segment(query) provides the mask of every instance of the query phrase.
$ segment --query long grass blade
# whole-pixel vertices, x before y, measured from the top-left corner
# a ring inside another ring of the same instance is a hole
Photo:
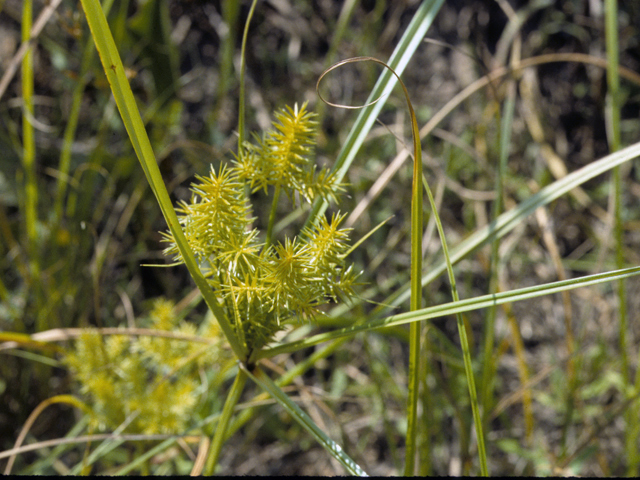
[[[232,417],[233,411],[239,400],[246,382],[247,376],[244,370],[240,369],[237,374],[226,401],[219,421],[214,434],[207,457],[204,471],[204,475],[209,476],[213,475],[216,467],[217,461],[226,437],[227,428]]]
[[[239,342],[229,321],[225,316],[214,293],[201,272],[182,230],[165,186],[147,134],[115,43],[103,11],[98,0],[82,0],[82,4],[105,72],[126,129],[138,158],[187,267],[203,297],[220,325],[236,356],[244,361],[247,354],[245,346]]]
[[[380,64],[392,73],[400,84],[403,90],[410,116],[410,123],[412,132],[414,159],[413,165],[411,207],[411,291],[410,310],[414,311],[420,308],[422,300],[421,282],[422,270],[422,238],[423,220],[422,155],[418,124],[408,91],[396,72],[383,62],[371,57],[357,57],[338,62],[323,72],[318,81],[318,86],[324,77],[333,70],[343,65],[356,62],[369,61]],[[420,323],[413,323],[410,327],[409,343],[410,349],[408,367],[408,388],[407,427],[405,457],[406,457],[404,476],[413,476],[415,471],[415,463],[416,449],[418,442],[418,405],[420,378],[419,370],[421,355],[420,338]],[[435,218],[439,221],[436,208],[428,184],[424,182],[425,187],[430,199]],[[326,104],[344,108],[345,106],[332,103],[325,100],[319,95]],[[378,102],[379,98],[373,101]]]
[[[504,213],[497,219],[472,234],[451,250],[451,260],[454,264],[462,259],[494,238],[501,238],[518,225],[521,221],[540,207],[548,204],[574,188],[610,170],[615,167],[640,156],[640,142],[593,162],[545,187],[511,210]],[[391,307],[399,305],[406,301],[410,295],[410,286],[406,286],[384,302],[385,306],[377,309],[377,314]],[[422,285],[427,285],[444,272],[446,268],[446,263],[444,259],[428,268],[428,273],[423,276]]]
[[[253,373],[246,370],[245,371],[256,383],[266,391],[304,428],[337,460],[344,466],[349,474],[359,476],[367,476],[363,469],[346,454],[341,447],[330,438],[314,423],[312,419],[293,402],[260,368],[256,368]]]
[[[342,180],[353,162],[358,151],[375,121],[384,104],[384,99],[393,89],[397,81],[391,71],[384,69],[365,104],[369,105],[361,110],[344,143],[332,170],[335,174],[338,182]],[[411,59],[445,0],[424,0],[416,12],[413,18],[391,56],[386,64],[400,76]],[[307,227],[314,223],[318,217],[326,210],[328,204],[320,200],[315,202],[306,223]],[[381,99],[378,103],[375,99]]]
[[[607,56],[607,99],[606,111],[607,131],[610,149],[613,153],[621,148],[621,113],[619,65],[619,56],[618,13],[617,0],[605,0],[605,40]],[[616,268],[621,268],[625,261],[624,254],[622,206],[623,190],[621,166],[613,169],[611,182],[613,183],[611,191],[614,223],[613,232]],[[638,475],[638,468],[640,464],[640,457],[637,450],[637,443],[640,432],[640,416],[637,410],[638,404],[634,402],[625,413],[625,418],[627,425],[625,432],[625,448],[627,460],[627,475],[631,477]],[[620,354],[622,363],[622,377],[626,385],[632,387],[632,382],[630,377],[627,333],[628,327],[627,299],[625,283],[621,281],[617,284],[618,307],[618,319]],[[640,373],[635,377],[640,380]],[[640,384],[636,380],[636,388]]]
[[[246,101],[245,88],[246,56],[246,49],[249,26],[258,0],[253,0],[245,24],[242,41],[241,50],[240,83],[239,100],[239,110],[238,114],[239,118],[238,123],[238,152],[240,152],[242,148],[242,144],[245,139],[245,105]]]
[[[313,336],[306,339],[284,344],[264,350],[255,355],[255,359],[268,358],[278,354],[294,352],[320,343],[347,336],[352,336],[358,333],[369,332],[379,328],[402,325],[417,321],[428,320],[508,303],[536,298],[542,296],[583,287],[629,278],[640,274],[640,266],[608,272],[524,288],[457,301],[426,308],[413,312],[408,312],[395,315],[386,318],[373,320],[364,325],[357,325]]]
[[[28,254],[31,280],[36,281],[39,277],[39,268],[37,254],[37,242],[36,233],[38,190],[36,182],[35,151],[35,134],[33,125],[34,111],[33,99],[34,93],[33,48],[32,45],[24,55],[21,66],[22,98],[23,103],[22,110],[22,131],[23,143],[22,160],[24,171],[24,215],[26,239],[26,247]],[[22,7],[21,31],[23,43],[29,43],[32,25],[33,5],[32,0],[24,0]]]

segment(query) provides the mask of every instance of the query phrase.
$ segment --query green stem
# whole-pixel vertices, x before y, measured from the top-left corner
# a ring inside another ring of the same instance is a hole
[[[275,190],[270,212],[264,248],[266,251],[272,243],[273,233],[274,226],[276,221],[276,217],[277,207],[281,190],[280,185],[277,185]]]
[[[400,82],[404,90],[411,118],[414,154],[412,190],[411,219],[411,289],[410,310],[415,311],[421,309],[422,297],[422,244],[423,214],[422,161],[421,146],[416,117],[405,86]],[[410,327],[410,345],[408,379],[408,421],[406,441],[406,451],[405,476],[413,476],[415,472],[415,453],[418,442],[418,434],[417,430],[418,418],[417,408],[419,395],[421,346],[420,341],[421,322],[413,322]]]
[[[409,345],[410,349],[408,371],[408,389],[407,412],[407,428],[404,476],[414,476],[416,463],[416,449],[418,442],[417,434],[418,412],[417,408],[419,395],[420,373],[420,330],[421,322],[413,322],[410,326],[410,340]]]
[[[479,410],[475,380],[473,373],[469,343],[465,326],[461,313],[457,313],[456,318],[462,351],[468,388],[469,392],[478,445],[478,454],[480,462],[481,476],[488,476],[488,472],[483,428]],[[459,297],[451,260],[442,224],[437,213],[435,200],[429,187],[425,179],[423,180],[430,204],[433,212],[443,249],[443,253],[446,260],[446,267],[450,283],[450,287],[454,303],[459,301]]]
[[[235,407],[239,400],[248,377],[243,369],[239,369],[233,384],[227,398],[213,438],[208,453],[204,471],[204,475],[209,476],[213,475],[223,445],[226,438],[226,432]]]
[[[212,122],[216,122],[223,101],[226,96],[230,86],[233,73],[233,59],[235,47],[236,34],[241,4],[241,2],[234,0],[224,0],[222,3],[222,14],[224,21],[228,27],[226,35],[221,39],[219,77],[215,102],[209,118]]]
[[[495,185],[496,198],[493,204],[492,217],[494,221],[499,217],[502,211],[502,202],[503,182],[506,172],[506,167],[509,151],[512,125],[515,107],[515,85],[512,81],[508,86],[508,91],[501,122],[501,127],[499,141],[499,159]],[[495,370],[495,363],[493,359],[493,353],[495,337],[495,322],[497,307],[492,307],[487,313],[487,321],[485,327],[485,332],[483,357],[483,369],[481,387],[482,391],[483,419],[483,428],[487,427],[488,415],[493,405],[493,389]],[[491,244],[491,256],[489,293],[497,293],[498,287],[499,254],[498,249],[500,243],[498,238],[494,238]]]
[[[618,31],[617,21],[618,15],[617,0],[605,0],[605,36],[607,59],[607,102],[608,132],[611,152],[618,151],[621,147],[621,128],[619,64]],[[640,419],[635,403],[625,413],[627,425],[625,437],[625,447],[627,459],[627,476],[637,476],[640,463],[637,446],[637,441],[640,431]],[[619,167],[615,167],[613,171],[614,223],[615,259],[617,268],[624,267],[622,204],[622,175]],[[626,290],[624,281],[619,281],[617,286],[619,326],[619,341],[622,364],[622,375],[625,385],[631,386],[631,382],[629,369],[630,363],[628,355]],[[638,374],[635,387],[640,386]]]
[[[36,182],[35,159],[35,139],[32,121],[34,114],[33,100],[34,90],[33,51],[34,47],[30,46],[23,58],[21,66],[23,111],[22,120],[23,148],[23,156],[22,160],[25,176],[25,184],[24,215],[26,231],[26,249],[28,253],[31,279],[35,282],[39,277],[39,268],[37,256],[37,235],[36,231],[37,213],[38,191]],[[32,0],[24,0],[23,4],[21,24],[21,42],[29,42],[31,33],[33,8]]]
[[[332,343],[316,350],[313,354],[290,369],[289,369],[274,382],[280,387],[284,387],[290,384],[297,378],[299,378],[320,360],[328,357],[334,353],[345,343],[351,338],[344,337],[333,341]],[[228,430],[229,434],[234,433],[251,419],[256,412],[257,407],[251,407],[245,409],[239,414],[231,425]]]
[[[246,372],[256,383],[273,397],[291,416],[295,420],[316,439],[327,452],[335,459],[343,465],[349,474],[360,476],[366,476],[366,472],[345,453],[341,446],[335,442],[298,406],[257,366],[253,372]]]
[[[253,0],[245,25],[241,48],[241,57],[239,98],[238,127],[238,152],[242,152],[242,146],[245,136],[245,91],[246,51],[246,47],[249,27],[255,8],[257,4],[257,0]]]

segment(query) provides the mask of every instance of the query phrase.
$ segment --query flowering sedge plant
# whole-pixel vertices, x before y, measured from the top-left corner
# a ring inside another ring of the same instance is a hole
[[[176,337],[142,336],[136,338],[128,335],[124,328],[121,335],[103,336],[98,330],[88,329],[82,332],[72,349],[67,352],[64,361],[80,385],[80,390],[91,407],[91,429],[116,429],[122,425],[127,425],[127,433],[156,434],[181,432],[188,428],[199,401],[200,370],[205,367],[221,371],[228,365],[230,352],[222,346],[223,335],[217,323],[210,316],[198,327],[183,320],[176,310],[173,302],[162,298],[157,298],[148,316],[136,319],[138,324],[160,332],[174,333]],[[205,345],[184,340],[196,336],[209,340]]]
[[[302,107],[286,108],[276,113],[272,129],[260,138],[254,135],[254,142],[245,142],[233,164],[223,166],[216,172],[213,166],[208,177],[198,176],[191,188],[193,194],[190,202],[180,202],[177,210],[183,231],[204,275],[217,295],[227,318],[234,328],[237,336],[250,353],[269,343],[276,332],[288,324],[312,319],[321,312],[320,307],[331,300],[346,300],[354,294],[353,287],[357,276],[352,265],[346,265],[345,257],[349,248],[348,229],[338,228],[345,215],[334,214],[329,221],[323,216],[311,227],[303,229],[297,237],[272,242],[275,208],[282,191],[294,202],[297,197],[311,202],[318,198],[335,202],[343,187],[327,169],[318,170],[310,157],[316,129],[313,113],[308,112],[305,103]],[[248,194],[258,192],[273,193],[273,205],[265,238],[252,226],[254,219]],[[168,232],[163,235],[170,246],[164,252],[179,262],[183,260],[172,234]]]

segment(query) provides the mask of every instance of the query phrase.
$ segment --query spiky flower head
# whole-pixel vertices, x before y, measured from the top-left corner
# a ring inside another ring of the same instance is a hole
[[[311,202],[318,198],[335,201],[343,187],[328,169],[317,170],[310,156],[316,132],[315,115],[307,110],[305,105],[276,111],[273,127],[254,143],[246,142],[231,167],[222,166],[217,173],[212,167],[209,177],[197,177],[199,182],[192,185],[193,196],[190,203],[182,202],[178,209],[187,240],[212,288],[216,291],[228,320],[235,328],[238,338],[251,350],[259,349],[271,340],[274,334],[288,323],[312,319],[321,312],[321,306],[332,300],[350,298],[357,275],[344,259],[348,246],[348,230],[338,228],[344,216],[334,215],[330,222],[322,216],[314,227],[306,229],[298,236],[271,244],[262,243],[260,232],[251,227],[253,221],[248,192],[286,192],[290,198],[299,197]],[[183,261],[171,234],[167,233],[165,238],[171,245],[164,251],[179,261]]]
[[[94,428],[113,430],[126,424],[126,431],[130,433],[156,434],[161,433],[181,433],[190,424],[198,399],[197,390],[201,383],[198,368],[201,364],[199,360],[209,357],[208,368],[212,367],[211,356],[215,355],[218,366],[227,354],[220,343],[221,332],[206,320],[197,332],[195,326],[180,319],[171,301],[161,299],[156,301],[148,317],[140,319],[141,324],[157,329],[185,335],[209,338],[213,341],[208,345],[178,339],[147,336],[130,337],[124,328],[122,334],[105,337],[96,331],[88,330],[84,331],[67,354],[64,360],[81,386],[80,390],[90,404]]]

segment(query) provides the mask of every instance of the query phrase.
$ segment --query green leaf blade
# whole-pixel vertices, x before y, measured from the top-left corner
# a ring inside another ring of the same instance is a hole
[[[360,476],[368,476],[364,470],[344,452],[341,446],[336,443],[323,432],[304,411],[299,408],[265,373],[257,367],[253,373],[245,370],[248,375],[261,387],[266,391],[304,428],[338,461],[342,464],[351,475]]]

